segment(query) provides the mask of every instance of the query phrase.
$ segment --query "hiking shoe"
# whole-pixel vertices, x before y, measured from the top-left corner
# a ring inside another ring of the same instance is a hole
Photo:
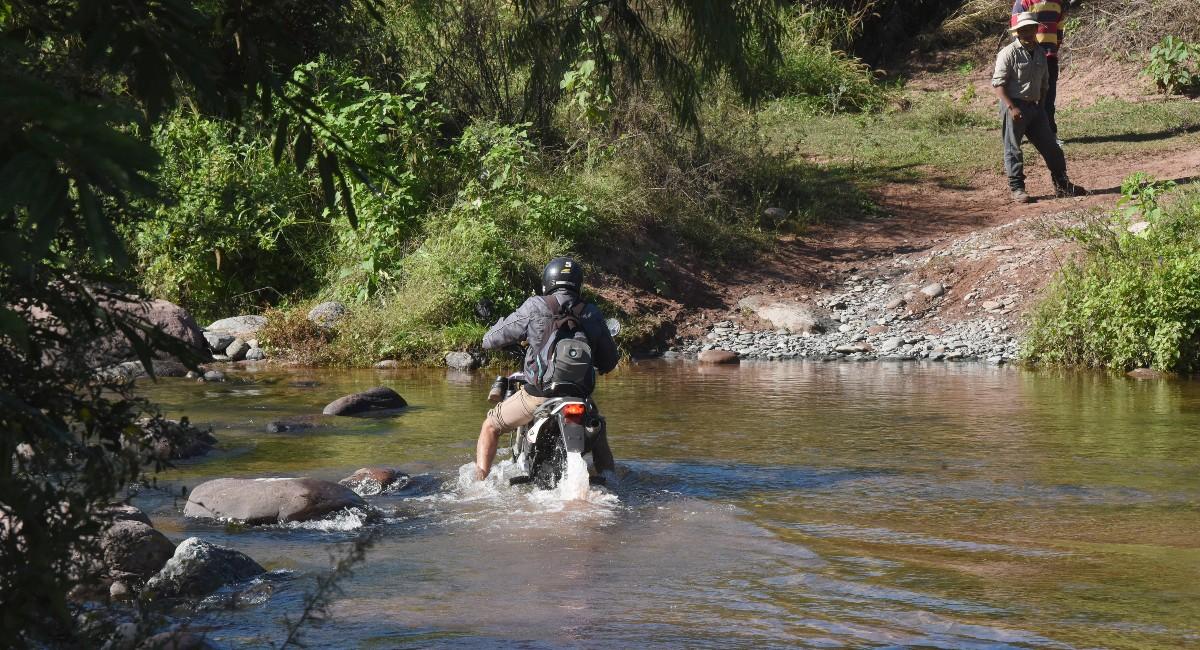
[[[1010,194],[1014,203],[1031,203],[1035,201],[1031,198],[1024,189],[1013,189]]]
[[[1080,197],[1089,195],[1089,192],[1084,188],[1073,183],[1068,182],[1055,185],[1055,196],[1058,198]]]

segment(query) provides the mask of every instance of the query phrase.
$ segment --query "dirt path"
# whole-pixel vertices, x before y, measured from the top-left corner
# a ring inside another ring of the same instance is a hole
[[[695,276],[696,293],[702,300],[689,300],[692,310],[665,300],[661,306],[664,318],[675,322],[680,340],[702,338],[713,322],[732,320],[753,329],[770,327],[741,317],[736,308],[738,300],[755,294],[803,304],[818,304],[847,286],[848,278],[885,279],[897,294],[932,281],[946,284],[947,292],[930,313],[925,328],[935,330],[954,322],[987,315],[1018,331],[1022,324],[1021,318],[1066,255],[1065,242],[1046,240],[1034,227],[1045,218],[1090,208],[1113,208],[1120,195],[1121,180],[1139,170],[1160,178],[1193,183],[1200,174],[1200,150],[1183,150],[1135,156],[1070,161],[1072,178],[1094,191],[1090,197],[1054,200],[1044,168],[1031,164],[1029,188],[1037,203],[1021,205],[1011,203],[1003,177],[983,177],[967,188],[947,187],[934,180],[884,186],[875,196],[887,215],[871,220],[833,222],[814,227],[801,236],[781,239],[775,251],[751,265],[717,277]],[[999,310],[985,310],[983,303],[1003,305]]]

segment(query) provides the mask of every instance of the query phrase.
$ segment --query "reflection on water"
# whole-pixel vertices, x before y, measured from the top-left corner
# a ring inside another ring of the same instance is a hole
[[[487,376],[418,371],[277,371],[242,375],[243,383],[217,387],[167,379],[145,390],[170,413],[214,424],[220,451],[162,476],[171,489],[215,477],[307,475],[335,480],[364,465],[391,465],[414,475],[411,484],[396,493],[367,498],[382,516],[349,513],[327,522],[236,530],[181,518],[179,500],[151,491],[139,498],[161,529],[176,540],[194,534],[243,550],[274,571],[234,610],[200,607],[190,618],[221,646],[267,645],[280,640],[279,618],[296,615],[314,576],[328,566],[331,549],[372,526],[384,534],[333,608],[334,621],[311,629],[307,638],[314,647],[560,646],[1060,648],[1188,647],[1200,644],[1200,385],[1177,382],[1134,382],[1102,375],[1037,373],[975,365],[781,363],[718,367],[652,361],[606,376],[597,395],[620,467],[620,479],[578,501],[498,480],[479,485],[463,480],[486,403]],[[342,393],[389,384],[415,406],[399,417],[379,420],[313,419],[314,428],[268,433],[269,421],[312,415]]]

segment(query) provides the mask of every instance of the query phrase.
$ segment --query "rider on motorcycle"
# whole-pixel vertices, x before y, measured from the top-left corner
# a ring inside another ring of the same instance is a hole
[[[570,258],[560,257],[549,261],[542,273],[542,295],[528,298],[517,311],[500,320],[488,331],[483,340],[483,349],[498,349],[524,341],[528,343],[522,369],[531,381],[489,411],[482,425],[477,445],[475,477],[479,481],[486,478],[493,463],[500,435],[532,422],[535,410],[545,400],[536,384],[538,363],[537,356],[547,336],[553,336],[551,329],[555,316],[582,302],[583,271],[578,262]],[[593,304],[587,303],[582,310],[579,322],[592,350],[593,365],[601,375],[616,367],[619,353],[600,310]],[[605,436],[600,435],[593,445],[593,462],[597,471],[614,470],[614,461]],[[552,311],[551,303],[560,307]]]

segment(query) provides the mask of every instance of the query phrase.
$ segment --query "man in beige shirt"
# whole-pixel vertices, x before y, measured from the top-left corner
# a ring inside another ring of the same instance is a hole
[[[1034,200],[1026,193],[1023,154],[1021,148],[1022,139],[1028,138],[1041,155],[1051,175],[1056,197],[1081,196],[1087,193],[1084,189],[1070,182],[1067,176],[1065,156],[1057,141],[1042,103],[1049,88],[1049,69],[1046,55],[1035,39],[1039,23],[1034,13],[1022,13],[1011,30],[1017,38],[998,53],[992,81],[993,90],[1000,100],[1005,167],[1013,200],[1020,203],[1029,203]]]

